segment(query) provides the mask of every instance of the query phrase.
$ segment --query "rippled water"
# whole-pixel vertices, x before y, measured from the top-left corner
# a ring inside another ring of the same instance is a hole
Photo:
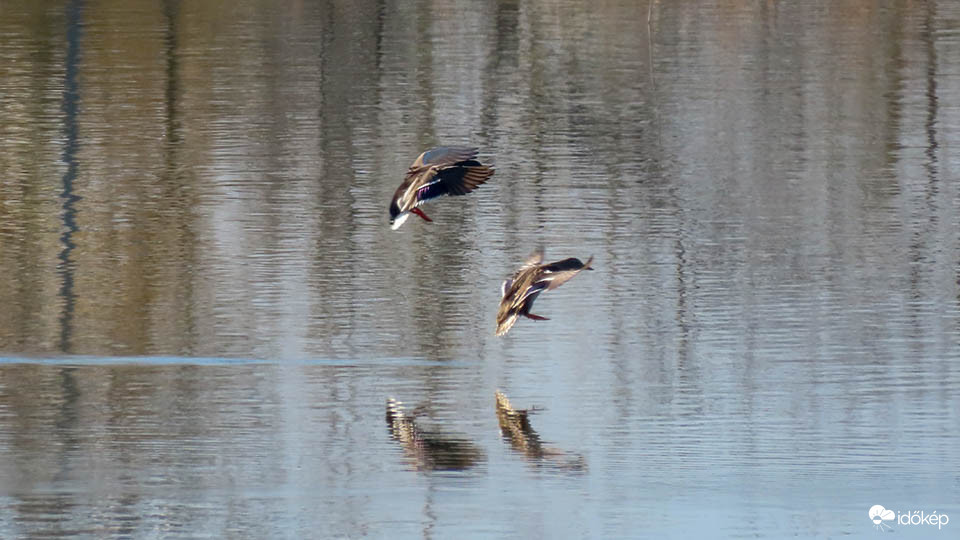
[[[949,538],[960,524],[960,153],[960,8],[949,2],[653,3],[501,2],[13,2],[0,3],[0,438],[0,537],[389,538],[859,537],[876,534],[868,508],[947,513],[955,521],[942,528],[893,524],[896,537]],[[437,144],[474,144],[498,173],[472,195],[430,204],[431,224],[412,219],[396,233],[388,228],[388,200],[419,151]],[[537,246],[549,259],[595,256],[595,269],[540,297],[536,311],[551,321],[521,320],[505,338],[493,337],[500,282]],[[497,415],[493,393],[499,389],[530,417]],[[402,400],[402,419],[387,419],[387,398]]]

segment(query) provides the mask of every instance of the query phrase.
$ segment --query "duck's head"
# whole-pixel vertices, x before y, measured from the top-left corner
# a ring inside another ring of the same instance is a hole
[[[409,216],[409,212],[401,212],[396,200],[392,201],[389,209],[390,215],[390,224],[392,230],[397,230],[406,220]]]

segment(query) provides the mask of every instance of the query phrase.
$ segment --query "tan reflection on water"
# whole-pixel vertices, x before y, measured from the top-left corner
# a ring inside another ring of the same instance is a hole
[[[586,467],[586,461],[582,455],[575,454],[544,444],[539,435],[532,427],[529,418],[531,410],[523,410],[514,408],[505,394],[497,390],[495,397],[495,408],[502,437],[518,452],[526,457],[535,465],[546,464],[562,470],[575,471],[583,471]]]
[[[386,421],[392,438],[401,445],[413,468],[424,471],[460,471],[472,468],[485,460],[484,453],[480,447],[467,439],[446,433],[439,428],[425,429],[417,422],[416,411],[407,411],[403,404],[393,398],[388,398],[386,406]]]

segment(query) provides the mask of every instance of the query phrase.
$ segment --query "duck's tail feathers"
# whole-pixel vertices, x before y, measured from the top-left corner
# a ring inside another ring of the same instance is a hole
[[[518,318],[519,314],[517,313],[510,313],[503,321],[499,320],[494,334],[498,337],[505,335],[512,327],[516,322]]]

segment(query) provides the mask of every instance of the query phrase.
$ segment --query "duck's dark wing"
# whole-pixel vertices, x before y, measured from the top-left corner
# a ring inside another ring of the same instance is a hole
[[[589,269],[593,259],[592,255],[585,264],[576,258],[570,258],[545,265],[541,268],[542,274],[537,281],[537,284],[543,284],[543,289],[552,290],[560,286],[571,279],[584,269]]]
[[[466,195],[485,182],[495,172],[491,168],[474,161],[468,161],[437,170],[427,183],[417,190],[417,201],[424,202],[445,195]]]
[[[440,169],[437,174],[441,184],[448,195],[466,195],[488,180],[493,175],[494,171],[491,167],[485,166],[474,160],[468,160],[446,168]]]

